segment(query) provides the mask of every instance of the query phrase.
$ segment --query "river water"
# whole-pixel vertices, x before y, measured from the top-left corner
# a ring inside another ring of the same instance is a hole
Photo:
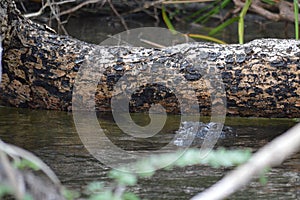
[[[14,144],[33,152],[52,168],[64,185],[78,191],[83,191],[85,186],[92,181],[110,181],[106,176],[109,168],[90,155],[82,143],[77,133],[71,113],[66,112],[34,110],[0,107],[0,137],[6,142]],[[130,189],[141,197],[147,199],[187,199],[208,187],[223,177],[230,169],[223,168],[217,169],[205,166],[193,166],[182,168],[177,168],[171,171],[160,170],[150,179],[141,179],[135,187]],[[241,191],[233,195],[230,199],[300,199],[300,153],[297,153],[278,167],[272,169],[266,174],[268,181],[264,186],[256,179]],[[219,140],[216,147],[225,147],[229,149],[242,148],[250,148],[255,151],[295,124],[294,120],[284,119],[228,118],[226,120],[226,125],[232,126],[237,131],[238,137]],[[122,133],[115,123],[110,113],[100,113],[99,120],[101,125],[113,141],[124,148],[151,152],[155,148],[169,142],[173,137],[179,126],[180,116],[176,115],[168,115],[168,120],[160,134],[151,138],[151,140],[137,140]],[[109,18],[94,18],[70,19],[66,27],[71,35],[88,42],[99,43],[110,34],[114,34],[123,30],[122,24]],[[246,25],[246,41],[256,38],[265,37],[275,37],[279,38],[292,37],[293,31],[284,32],[284,29],[291,30],[292,25],[287,26],[283,23],[273,24],[273,30],[277,29],[280,31],[265,32],[271,23],[262,24],[254,20]],[[230,27],[217,36],[227,42],[236,42],[236,27]],[[178,30],[183,32],[187,31],[191,33],[205,33],[204,29],[194,26],[178,25]],[[155,22],[146,19],[142,22],[130,21],[128,26],[132,28],[146,26],[156,26]],[[132,114],[134,118],[141,124],[149,123],[149,117],[144,114]]]
[[[83,191],[85,185],[92,181],[110,181],[106,176],[109,168],[90,155],[82,143],[76,131],[71,113],[55,111],[46,111],[0,107],[0,137],[5,141],[16,145],[26,149],[34,153],[49,165],[59,177],[63,184],[78,191]],[[202,191],[218,180],[230,170],[225,168],[216,169],[205,166],[192,166],[194,167],[178,168],[170,171],[160,170],[151,178],[147,179],[141,179],[136,187],[130,189],[143,198],[150,199],[188,199],[198,192]],[[292,199],[299,198],[300,186],[300,153],[298,153],[278,167],[272,169],[267,175],[268,183],[262,186],[256,178],[246,187],[242,191],[235,194],[229,199]],[[295,124],[294,120],[283,119],[232,118],[226,118],[226,125],[232,126],[236,131],[238,136],[234,138],[219,139],[216,147],[225,147],[229,149],[240,148],[251,148],[253,152]],[[102,127],[113,141],[118,141],[117,145],[126,148],[151,152],[155,146],[159,146],[170,141],[178,127],[180,122],[180,116],[176,115],[169,115],[164,128],[157,136],[152,137],[151,141],[142,140],[138,140],[123,134],[121,130],[116,125],[110,113],[102,113],[99,117],[99,121]],[[137,123],[149,123],[149,119],[147,115],[143,114],[134,114],[132,119],[138,119]]]

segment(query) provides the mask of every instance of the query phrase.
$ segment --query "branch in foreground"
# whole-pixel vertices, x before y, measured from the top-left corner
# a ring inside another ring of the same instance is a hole
[[[2,195],[7,193],[8,194],[14,195],[16,199],[26,199],[25,196],[30,195],[34,199],[43,199],[47,200],[54,199],[61,200],[65,199],[63,196],[63,188],[59,180],[53,171],[42,161],[37,157],[31,153],[25,150],[13,145],[7,144],[0,140],[0,184],[2,188],[2,192],[0,195],[1,200]],[[22,160],[26,162],[31,164],[25,167],[34,170],[39,170],[47,176],[38,175],[38,176],[30,170],[22,169],[17,168],[13,163],[17,161],[21,162]],[[7,191],[3,190],[7,186]]]
[[[248,183],[254,176],[259,175],[263,172],[266,168],[275,166],[280,164],[286,159],[294,153],[298,151],[300,147],[300,124],[297,125],[272,141],[268,144],[261,148],[258,152],[253,155],[247,163],[239,167],[227,175],[220,181],[205,191],[195,196],[190,200],[208,200],[223,199],[227,197],[235,192]]]

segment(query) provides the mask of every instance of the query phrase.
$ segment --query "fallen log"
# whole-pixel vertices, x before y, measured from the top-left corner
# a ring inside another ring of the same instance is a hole
[[[3,73],[0,93],[2,104],[14,106],[38,109],[72,110],[72,91],[78,72],[86,60],[98,62],[94,52],[107,52],[106,64],[100,63],[104,67],[103,76],[99,77],[101,81],[95,92],[96,109],[100,111],[107,111],[111,110],[110,101],[114,94],[114,87],[123,75],[127,73],[131,74],[129,78],[131,84],[124,84],[123,91],[135,87],[133,73],[137,71],[142,72],[143,66],[147,68],[156,64],[161,64],[165,69],[158,68],[149,72],[158,76],[164,72],[167,68],[185,79],[194,89],[202,115],[209,115],[213,106],[227,103],[227,111],[228,115],[267,117],[299,117],[300,105],[300,89],[299,85],[300,71],[299,59],[300,53],[300,42],[296,40],[266,39],[255,40],[244,45],[222,45],[207,43],[188,43],[159,49],[155,48],[130,47],[126,46],[99,46],[86,43],[67,36],[57,35],[45,26],[37,24],[21,16],[14,3],[7,0],[2,0],[0,4],[1,35],[3,39]],[[166,87],[169,83],[176,85],[175,79],[164,80],[160,81],[167,84],[147,84],[141,87],[131,95],[130,108],[132,112],[148,111],[152,104],[160,103],[169,113],[180,113],[181,111],[178,99],[172,90]],[[226,101],[219,95],[221,86],[212,85],[218,77],[209,76],[214,69],[219,71],[224,85]],[[187,99],[191,98],[191,94],[187,91],[182,98]],[[198,58],[198,67],[192,62],[194,58]],[[214,81],[206,82],[207,78]]]

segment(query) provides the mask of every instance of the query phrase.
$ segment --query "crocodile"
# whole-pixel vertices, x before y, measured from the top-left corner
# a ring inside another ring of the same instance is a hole
[[[238,136],[236,132],[232,127],[228,126],[224,126],[221,130],[222,124],[217,122],[211,122],[207,123],[201,122],[185,121],[181,123],[180,127],[176,132],[175,138],[173,142],[173,144],[177,146],[184,147],[192,145],[197,145],[202,144],[204,139],[213,139],[217,138],[222,139],[234,137]]]

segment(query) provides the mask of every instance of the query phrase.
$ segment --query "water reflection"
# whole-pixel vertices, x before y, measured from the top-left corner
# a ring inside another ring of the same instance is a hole
[[[91,181],[102,180],[107,180],[106,175],[109,168],[102,164],[91,156],[84,147],[76,132],[71,113],[55,111],[50,111],[32,110],[0,107],[0,136],[4,141],[17,145],[34,153],[47,163],[56,173],[63,183],[74,189],[83,189],[84,185]],[[193,166],[182,169],[177,168],[171,171],[160,170],[153,178],[149,179],[141,180],[137,186],[131,189],[143,198],[152,199],[187,199],[220,179],[220,178],[231,169],[215,169],[203,166]],[[267,174],[268,178],[268,182],[264,187],[256,180],[243,190],[239,192],[229,199],[292,199],[299,198],[300,182],[300,153],[294,155],[281,166],[273,169]],[[262,146],[292,126],[294,122],[290,120],[279,119],[275,120],[268,119],[236,118],[226,118],[226,125],[232,126],[237,130],[238,137],[219,140],[217,146],[224,146],[228,148],[243,148],[248,147],[254,150]],[[173,137],[176,130],[178,129],[180,121],[180,116],[176,115],[169,115],[166,124],[161,132],[150,139],[136,139],[125,134],[114,124],[113,117],[109,114],[99,113],[98,117],[101,125],[105,130],[107,136],[117,145],[125,149],[130,150],[152,151],[169,142]],[[148,116],[143,114],[131,114],[134,121],[141,125],[145,125],[150,122]],[[209,118],[204,118],[205,122]]]

